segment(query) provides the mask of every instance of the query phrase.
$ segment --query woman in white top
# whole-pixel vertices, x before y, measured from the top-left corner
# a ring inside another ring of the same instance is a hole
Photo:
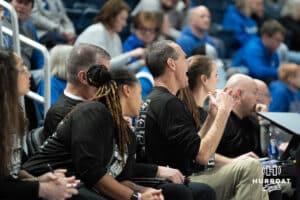
[[[86,43],[95,45],[100,47],[104,49],[109,53],[112,58],[111,63],[111,67],[118,67],[123,66],[130,62],[132,57],[138,58],[144,55],[144,48],[138,48],[128,52],[122,54],[122,43],[120,38],[118,34],[126,26],[126,22],[128,17],[129,8],[127,4],[122,0],[111,0],[106,2],[100,10],[95,18],[95,23],[85,29],[78,37],[75,44],[82,43]]]

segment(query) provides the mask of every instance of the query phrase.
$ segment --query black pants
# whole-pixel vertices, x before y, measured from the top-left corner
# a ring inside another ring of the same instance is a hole
[[[164,196],[165,200],[215,200],[216,196],[215,192],[212,188],[205,184],[201,183],[189,183],[188,185],[169,183],[170,182],[166,182],[161,184],[156,185],[152,185],[152,187],[158,189],[162,189],[162,192]],[[79,190],[79,194],[75,196],[72,197],[72,200],[105,200],[109,199],[94,191],[83,186]]]
[[[156,187],[158,189],[162,189],[162,192],[164,196],[165,200],[214,200],[216,199],[216,195],[214,190],[209,186],[205,184],[201,183],[194,183],[192,182],[187,185],[170,183],[161,184]]]

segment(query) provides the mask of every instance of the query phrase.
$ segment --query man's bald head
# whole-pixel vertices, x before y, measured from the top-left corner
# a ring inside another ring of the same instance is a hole
[[[269,106],[270,102],[271,104],[272,99],[270,95],[270,94],[267,84],[263,81],[258,79],[254,79],[255,82],[257,87],[258,92],[257,93],[257,97],[258,103],[261,103],[266,105]]]
[[[231,76],[227,82],[225,86],[226,87],[233,88],[237,88],[242,89],[249,85],[254,84],[254,80],[250,77],[246,75],[242,74],[235,74]]]
[[[207,7],[203,6],[198,6],[196,7],[191,9],[189,15],[189,19],[190,25],[194,28],[198,30],[196,31],[208,31],[210,27],[210,23],[211,21],[210,17],[210,13]]]
[[[197,17],[197,15],[207,12],[209,13],[209,12],[208,8],[202,5],[200,6],[195,7],[190,10],[190,17]]]
[[[234,74],[234,75],[230,77],[225,86],[225,88],[231,88],[233,91],[233,95],[239,98],[241,103],[237,105],[234,110],[235,113],[242,118],[251,115],[254,111],[255,113],[255,107],[257,103],[257,87],[254,80],[250,77],[246,75],[240,74]]]

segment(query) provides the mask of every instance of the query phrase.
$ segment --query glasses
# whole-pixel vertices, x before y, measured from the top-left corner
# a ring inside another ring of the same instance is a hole
[[[141,28],[138,28],[139,31],[144,34],[148,32],[148,33],[153,34],[155,34],[157,31],[157,29],[153,28],[139,27]]]

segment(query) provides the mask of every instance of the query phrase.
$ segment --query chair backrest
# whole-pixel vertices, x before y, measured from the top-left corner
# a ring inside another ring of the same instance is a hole
[[[29,158],[37,152],[39,148],[43,143],[46,139],[43,132],[43,127],[38,127],[40,128],[32,129],[26,136],[26,142],[28,150],[28,158]]]

